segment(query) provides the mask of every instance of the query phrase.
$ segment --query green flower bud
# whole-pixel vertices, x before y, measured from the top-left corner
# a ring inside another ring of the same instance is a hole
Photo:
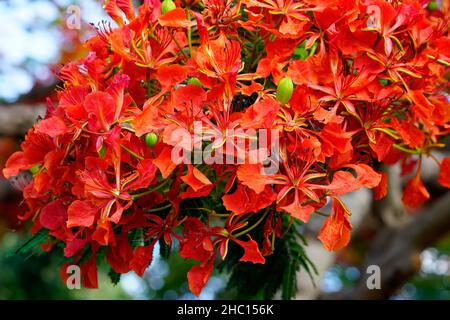
[[[32,176],[33,175],[37,174],[40,170],[41,165],[39,164],[37,164],[33,166],[28,170],[31,172]]]
[[[201,87],[203,86],[199,79],[195,77],[192,77],[188,79],[187,84],[192,85],[196,85]]]
[[[161,5],[161,11],[163,15],[168,12],[172,10],[176,9],[176,6],[173,0],[164,0]]]
[[[292,80],[288,77],[284,77],[286,78],[281,79],[278,85],[276,97],[279,102],[283,104],[284,104],[288,103],[292,96],[294,87]]]
[[[439,10],[439,6],[438,5],[435,1],[431,1],[430,3],[429,1],[428,8],[428,9],[432,11],[437,10]]]
[[[152,148],[156,145],[158,141],[158,135],[152,132],[150,133],[148,133],[145,138],[145,141],[148,146],[148,147]]]
[[[105,147],[104,143],[98,152],[99,156],[103,159],[105,157],[106,151],[106,145]]]

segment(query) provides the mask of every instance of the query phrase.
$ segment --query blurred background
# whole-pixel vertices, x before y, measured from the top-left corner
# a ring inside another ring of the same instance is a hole
[[[354,229],[349,247],[337,254],[326,252],[315,238],[323,220],[318,218],[301,228],[309,243],[307,252],[319,271],[313,283],[306,274],[298,273],[298,299],[450,299],[450,217],[449,194],[436,184],[438,169],[434,162],[424,161],[423,178],[433,198],[425,209],[413,215],[406,213],[401,204],[401,187],[408,175],[404,174],[401,179],[395,178],[390,181],[390,196],[381,202],[373,204],[370,190],[362,190],[348,196],[345,200],[353,213],[351,219]],[[85,54],[82,44],[94,31],[92,24],[109,19],[102,11],[100,0],[0,0],[0,19],[2,26],[0,33],[0,170],[11,154],[18,149],[25,133],[37,118],[45,112],[45,98],[50,95],[57,84],[56,73],[62,65]],[[99,290],[69,290],[60,279],[59,272],[60,262],[57,256],[35,252],[26,256],[9,254],[20,242],[27,238],[29,226],[23,224],[15,218],[22,211],[21,196],[0,173],[0,299],[195,299],[187,289],[186,274],[191,264],[174,254],[167,259],[160,256],[155,247],[154,260],[142,278],[130,273],[122,276],[118,284],[113,285],[108,276],[108,269],[99,267]],[[235,298],[237,293],[227,289],[227,274],[214,274],[199,299]],[[380,266],[383,286],[380,290],[368,290],[366,284],[367,266],[374,264]],[[82,21],[79,29],[69,29],[67,22],[74,10],[73,4],[80,10]],[[401,168],[384,168],[394,178],[402,175]],[[448,155],[448,150],[436,155],[439,159]]]

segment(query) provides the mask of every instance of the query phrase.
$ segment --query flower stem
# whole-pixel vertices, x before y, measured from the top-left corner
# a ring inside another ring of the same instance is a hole
[[[144,158],[138,155],[123,145],[120,145],[121,147],[122,148],[136,158],[140,160],[144,160]]]
[[[419,154],[420,152],[421,151],[409,149],[402,146],[398,144],[393,144],[393,146],[394,148],[409,154]]]
[[[249,232],[258,226],[265,218],[268,214],[270,210],[270,208],[269,206],[263,214],[261,218],[254,224],[248,228],[242,231],[235,235],[233,236],[236,238],[237,238]]]
[[[177,41],[175,37],[172,33],[170,34],[172,39],[175,43],[177,46],[179,50],[187,61],[188,57],[186,54],[178,41],[178,39]]]
[[[216,211],[206,208],[197,208],[191,207],[193,208],[186,208],[180,209],[184,211],[191,210],[193,210],[204,211],[214,215],[219,215],[214,212]]]
[[[170,203],[162,207],[151,209],[146,212],[157,212],[168,208],[172,206],[172,204]]]
[[[330,215],[326,213],[324,213],[318,210],[316,210],[315,213],[321,216],[326,217],[328,218]]]
[[[192,53],[192,33],[191,26],[188,26],[187,35],[188,38],[189,52],[190,57]],[[192,21],[191,20],[191,16],[189,10],[191,9],[187,8],[187,12],[186,14],[188,22]]]
[[[165,180],[157,186],[144,192],[137,194],[132,195],[132,196],[134,200],[152,193],[160,189],[168,183],[170,181],[167,179]]]

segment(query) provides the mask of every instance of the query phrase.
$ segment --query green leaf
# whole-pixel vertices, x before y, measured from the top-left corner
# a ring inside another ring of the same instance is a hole
[[[430,11],[439,10],[439,7],[437,3],[435,2],[437,1],[430,1],[427,7],[427,9],[432,10]]]
[[[304,248],[307,244],[303,236],[299,231],[300,223],[294,222],[294,224],[282,239],[278,239],[275,243],[275,249],[272,255],[266,257],[266,262],[264,265],[258,264],[247,264],[238,261],[242,254],[240,250],[236,250],[235,245],[231,244],[226,259],[218,265],[218,270],[223,271],[228,271],[230,276],[225,294],[227,299],[272,299],[280,289],[282,299],[291,299],[295,297],[297,290],[297,274],[302,268],[308,274],[314,284],[313,275],[317,274],[317,270],[312,262],[307,256]],[[261,240],[262,236],[263,228],[261,227],[253,230],[251,236],[257,241]],[[289,223],[287,217],[283,222],[286,227]]]
[[[380,79],[378,80],[381,85],[383,86],[387,86],[389,84],[389,80],[385,79]]]
[[[314,55],[316,53],[317,47],[317,45],[318,47],[317,42],[313,42],[315,43],[311,46],[310,51],[308,56],[310,57]]]
[[[296,278],[295,269],[294,271],[295,266],[291,263],[289,263],[286,268],[287,269],[283,277],[282,291],[281,298],[284,300],[288,300],[295,295],[295,291],[294,288],[296,288]]]
[[[121,274],[116,272],[111,268],[108,274],[113,285],[115,286],[119,283],[121,278]]]
[[[305,60],[309,55],[308,51],[303,47],[297,47],[299,48],[295,48],[294,53],[294,57],[300,60]]]
[[[27,254],[31,251],[36,248],[50,239],[49,232],[47,229],[41,229],[35,234],[30,238],[23,241],[14,249],[10,251],[7,255],[7,257],[10,257],[14,255],[21,254]]]
[[[170,251],[171,249],[166,243],[163,238],[159,240],[160,250],[160,254],[162,258],[168,259],[170,255]]]

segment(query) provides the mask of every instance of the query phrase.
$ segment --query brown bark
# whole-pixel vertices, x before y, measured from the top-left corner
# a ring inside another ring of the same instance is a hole
[[[328,295],[321,297],[327,299],[388,299],[407,281],[420,269],[420,253],[426,248],[435,243],[450,231],[450,191],[439,199],[428,208],[419,213],[408,223],[400,227],[392,227],[387,226],[381,229],[374,240],[365,265],[362,269],[362,277],[353,290],[333,295]],[[376,265],[380,267],[381,273],[381,289],[368,289],[367,284],[367,278],[371,275],[366,273],[367,267],[371,265]]]
[[[36,105],[18,104],[12,105],[0,105],[0,136],[22,136],[31,128],[38,118],[40,116],[45,116],[45,105],[41,104]]]

